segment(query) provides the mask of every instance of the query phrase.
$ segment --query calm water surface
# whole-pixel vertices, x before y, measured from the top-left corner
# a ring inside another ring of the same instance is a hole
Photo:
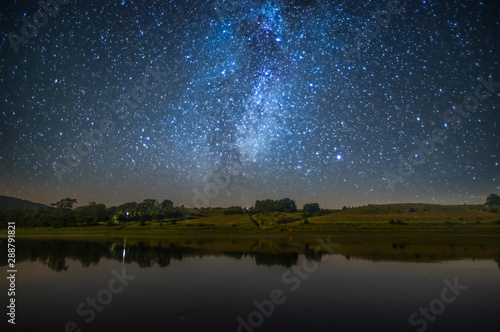
[[[171,238],[66,240],[56,239],[17,239],[16,330],[72,331],[110,331],[160,330],[165,331],[472,331],[500,331],[498,316],[500,305],[500,242],[498,238],[372,238],[362,239],[354,237],[330,238],[331,248],[319,247],[318,237],[239,237],[233,238],[183,237]],[[4,277],[1,284],[5,304],[8,285]],[[6,256],[1,256],[1,267],[7,271]],[[2,253],[6,252],[5,238],[1,240]],[[323,242],[328,243],[327,236],[322,236]],[[4,318],[3,325],[11,328]]]

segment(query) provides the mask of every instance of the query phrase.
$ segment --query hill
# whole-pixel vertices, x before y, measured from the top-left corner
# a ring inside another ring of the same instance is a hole
[[[23,209],[36,209],[40,207],[46,207],[46,205],[40,203],[36,203],[29,201],[7,196],[1,196],[0,194],[0,211],[4,210]]]
[[[391,220],[405,222],[409,223],[414,222],[466,222],[496,221],[500,220],[500,216],[497,206],[486,207],[485,205],[447,205],[416,203],[410,204],[393,204],[375,205],[371,204],[340,211],[322,216],[309,219],[318,222],[386,222]]]

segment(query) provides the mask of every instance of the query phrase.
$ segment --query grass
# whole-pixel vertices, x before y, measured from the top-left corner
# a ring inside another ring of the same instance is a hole
[[[389,204],[387,205],[370,205],[344,210],[330,210],[328,214],[307,218],[307,222],[300,211],[295,213],[284,213],[278,212],[260,213],[252,215],[244,214],[224,215],[224,209],[211,209],[197,210],[189,220],[167,220],[147,222],[143,226],[134,222],[111,226],[102,225],[89,227],[16,229],[16,234],[21,235],[44,235],[83,234],[94,235],[131,234],[157,234],[161,235],[176,234],[273,234],[277,233],[298,234],[369,232],[382,233],[395,233],[408,234],[415,233],[500,234],[500,214],[497,207],[486,207],[482,205],[445,205],[423,204]]]

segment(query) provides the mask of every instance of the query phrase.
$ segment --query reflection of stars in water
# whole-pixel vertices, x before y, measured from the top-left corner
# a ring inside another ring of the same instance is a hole
[[[111,116],[116,127],[67,177],[61,188],[69,193],[121,197],[130,197],[140,189],[148,196],[175,194],[188,196],[185,203],[190,204],[193,186],[203,187],[207,175],[236,161],[246,184],[240,189],[247,205],[256,196],[277,196],[293,194],[295,199],[324,194],[326,205],[332,195],[373,202],[410,197],[465,196],[496,189],[490,180],[498,171],[498,114],[495,103],[489,100],[481,103],[481,112],[473,113],[458,132],[450,133],[452,124],[443,123],[442,115],[460,96],[474,88],[478,76],[491,74],[498,80],[499,8],[495,3],[457,2],[453,5],[435,2],[405,4],[405,16],[394,15],[389,26],[362,51],[354,53],[349,63],[343,55],[343,45],[353,42],[356,31],[372,19],[372,14],[386,6],[386,1],[356,2],[306,1],[157,1],[153,4],[126,0],[121,2],[84,2],[65,11],[66,16],[52,19],[46,34],[29,42],[16,57],[8,53],[8,44],[1,51],[5,61],[0,62],[2,101],[0,164],[5,177],[3,191],[42,193],[58,184],[50,165],[56,160],[63,162],[66,145],[74,146],[83,138],[82,131],[97,127],[100,119]],[[385,170],[397,168],[399,155],[407,155],[416,148],[414,138],[429,138],[434,128],[444,128],[452,136],[392,197],[381,177]],[[170,75],[136,107],[126,120],[120,120],[105,106],[142,80],[148,66],[154,66]],[[18,14],[27,10],[12,2],[5,12],[6,30],[17,31]],[[232,199],[220,194],[221,205]],[[89,186],[88,182],[97,183],[99,190]]]

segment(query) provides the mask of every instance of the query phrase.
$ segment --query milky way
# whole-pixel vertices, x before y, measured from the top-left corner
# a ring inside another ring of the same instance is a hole
[[[235,205],[251,206],[255,199],[291,197],[301,204],[312,200],[326,207],[407,201],[448,203],[483,202],[488,194],[500,191],[499,87],[494,84],[500,80],[500,4],[496,1],[422,1],[418,2],[376,1],[221,1],[122,1],[69,1],[38,27],[38,35],[23,36],[22,26],[41,10],[36,1],[10,1],[3,5],[0,18],[2,33],[1,56],[0,193],[47,203],[72,195],[82,204],[92,200],[112,204],[147,198],[172,199],[176,204],[220,206]],[[484,97],[473,111],[465,113],[462,104],[464,98],[475,95],[476,86]],[[438,129],[447,139],[433,142],[436,149],[430,154],[424,150],[432,145],[416,144],[431,139]]]

